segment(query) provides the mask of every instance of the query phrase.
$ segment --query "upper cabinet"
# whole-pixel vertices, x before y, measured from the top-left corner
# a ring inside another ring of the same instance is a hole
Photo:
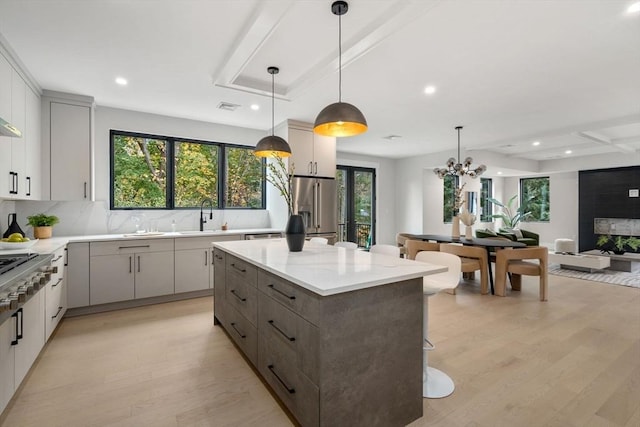
[[[318,135],[314,133],[310,124],[288,120],[277,127],[276,134],[286,140],[289,144],[292,150],[292,154],[289,161],[294,163],[294,175],[314,176],[335,178],[336,170],[336,138]]]
[[[94,102],[92,97],[83,96],[44,91],[42,99],[43,159],[43,170],[45,178],[43,182],[43,195],[45,199],[64,201],[93,200],[93,173],[92,162]]]
[[[17,199],[39,199],[41,170],[40,157],[40,137],[41,133],[40,108],[40,98],[36,91],[25,80],[4,55],[0,51],[0,117],[13,125],[22,132],[22,137],[12,137],[0,136],[0,198]]]

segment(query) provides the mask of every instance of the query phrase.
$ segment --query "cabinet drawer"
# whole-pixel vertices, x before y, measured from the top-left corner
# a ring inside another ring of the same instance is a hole
[[[267,295],[271,297],[290,309],[294,312],[300,315],[315,325],[319,325],[319,318],[320,302],[318,298],[302,288],[270,273],[260,270],[258,277],[258,288]]]
[[[174,239],[138,239],[134,240],[124,240],[97,242],[90,242],[90,256],[92,256],[138,253],[168,251],[174,251]]]
[[[237,278],[233,277],[227,271],[225,300],[228,305],[233,307],[241,314],[250,321],[253,326],[257,325],[257,289],[252,286],[245,283]]]
[[[289,358],[287,352],[280,352],[261,334],[258,338],[258,353],[259,359],[258,370],[270,386],[296,418],[302,426],[319,426],[319,388],[314,384],[301,372],[295,367],[295,363]]]
[[[255,367],[257,364],[257,329],[245,317],[232,307],[228,306],[224,309],[225,317],[225,326],[228,333],[234,341]]]
[[[258,271],[257,267],[249,263],[231,255],[227,254],[226,259],[227,281],[232,276],[254,287],[257,287],[257,281]]]
[[[313,325],[262,292],[258,292],[258,327],[259,335],[267,340],[272,347],[284,347],[289,349],[295,366],[315,384],[319,384],[318,373],[319,335],[318,328]]]

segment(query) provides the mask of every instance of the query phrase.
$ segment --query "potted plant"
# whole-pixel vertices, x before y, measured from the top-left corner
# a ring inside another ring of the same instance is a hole
[[[601,251],[603,253],[613,252],[614,254],[621,255],[625,253],[628,247],[635,252],[640,248],[640,239],[631,235],[627,237],[623,236],[599,235],[597,240],[596,245]]]
[[[59,218],[54,215],[47,215],[42,213],[26,217],[29,225],[33,227],[34,233],[34,238],[39,239],[46,239],[52,237],[52,226],[59,222]]]
[[[523,206],[520,206],[514,210],[513,204],[517,197],[517,193],[509,199],[506,204],[503,203],[493,198],[487,198],[490,202],[498,206],[502,209],[501,213],[492,215],[492,218],[498,218],[502,219],[504,228],[511,229],[516,228],[519,222],[524,220],[530,216],[532,212],[524,212]]]
[[[280,193],[287,205],[289,215],[285,231],[285,236],[290,252],[297,252],[302,251],[305,239],[305,228],[302,216],[294,212],[292,192],[292,182],[294,171],[294,166],[291,162],[289,169],[281,156],[274,156],[272,161],[267,163],[270,172],[266,177],[267,181],[273,185]]]

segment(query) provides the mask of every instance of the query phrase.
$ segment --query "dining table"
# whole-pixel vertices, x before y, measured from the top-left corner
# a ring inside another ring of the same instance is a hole
[[[487,252],[488,268],[491,294],[494,295],[494,281],[492,269],[491,252],[492,248],[525,248],[527,245],[521,242],[513,241],[505,239],[489,238],[473,238],[469,239],[462,237],[457,238],[449,235],[441,235],[427,234],[415,235],[411,234],[409,238],[416,240],[433,241],[440,243],[456,243],[468,246],[484,247]]]

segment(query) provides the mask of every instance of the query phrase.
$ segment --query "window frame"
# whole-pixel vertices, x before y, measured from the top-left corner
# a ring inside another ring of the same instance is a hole
[[[488,200],[493,197],[493,182],[492,178],[480,178],[481,185],[480,196],[480,203],[481,207],[480,218],[480,222],[493,222],[493,204]],[[488,185],[486,193],[486,197],[483,198],[483,192],[485,188],[484,183],[488,183]]]
[[[522,208],[522,212],[528,212],[527,206],[528,204],[525,200],[525,186],[527,181],[537,180],[544,179],[547,181],[548,192],[547,197],[547,209],[548,219],[533,218],[530,216],[522,221],[525,222],[536,222],[549,223],[551,218],[550,201],[550,195],[551,191],[550,178],[549,176],[538,176],[540,177],[535,177],[519,178],[519,204]]]
[[[227,175],[226,170],[226,148],[233,148],[253,150],[252,146],[186,138],[111,129],[109,136],[109,145],[110,167],[109,186],[110,210],[188,210],[199,209],[199,207],[175,207],[175,143],[183,143],[213,145],[217,146],[219,151],[218,162],[218,176],[217,185],[218,189],[217,200],[217,205],[213,210],[266,210],[266,162],[264,158],[260,158],[262,166],[261,191],[261,207],[248,207],[226,206]],[[115,159],[114,152],[116,136],[122,136],[138,138],[153,139],[166,141],[166,150],[167,154],[166,163],[166,198],[164,207],[115,207],[114,188]]]

